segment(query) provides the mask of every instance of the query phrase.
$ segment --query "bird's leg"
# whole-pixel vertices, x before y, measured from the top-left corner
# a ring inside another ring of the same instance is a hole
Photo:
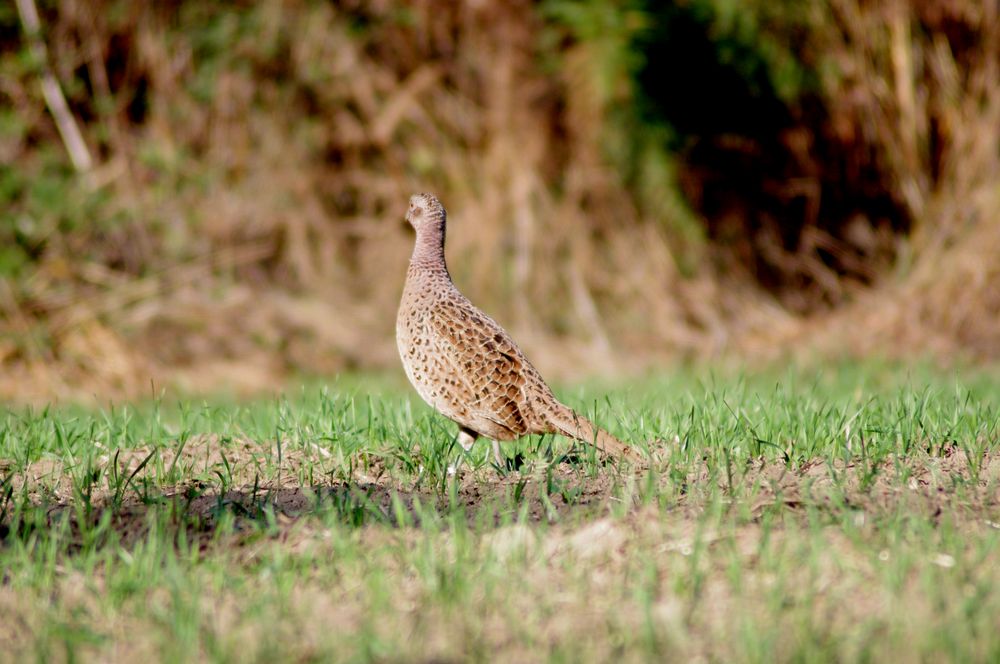
[[[458,441],[465,451],[470,452],[477,438],[477,434],[476,433],[464,428],[460,428],[458,435]]]
[[[464,457],[471,451],[478,436],[476,433],[463,427],[459,429],[457,439],[464,452],[455,463],[448,466],[448,475],[456,475]]]
[[[497,466],[502,470],[504,469],[503,459],[501,455],[499,441],[495,439],[491,439],[494,460]]]

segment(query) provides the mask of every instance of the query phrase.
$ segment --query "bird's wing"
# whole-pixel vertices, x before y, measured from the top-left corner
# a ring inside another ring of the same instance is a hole
[[[525,377],[523,371],[527,363],[522,354],[499,324],[467,302],[442,301],[437,304],[429,318],[432,347],[449,369],[449,378],[459,384],[450,387],[460,390],[466,407],[472,415],[489,421],[510,432],[511,437],[523,435],[529,431],[523,411]]]

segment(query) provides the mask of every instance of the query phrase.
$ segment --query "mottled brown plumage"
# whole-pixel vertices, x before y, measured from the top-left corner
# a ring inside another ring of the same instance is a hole
[[[429,194],[419,194],[411,197],[406,218],[416,231],[416,239],[397,318],[397,343],[406,374],[421,397],[439,412],[460,425],[460,442],[468,449],[480,434],[494,440],[494,453],[498,454],[497,441],[512,440],[528,434],[557,433],[593,444],[601,451],[615,456],[631,456],[635,453],[626,445],[559,402],[536,370],[501,326],[477,308],[457,289],[447,270],[444,254],[446,211],[437,198]]]

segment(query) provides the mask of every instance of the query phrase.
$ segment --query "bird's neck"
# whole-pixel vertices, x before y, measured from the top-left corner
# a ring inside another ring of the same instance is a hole
[[[423,227],[417,232],[414,248],[410,263],[413,266],[425,266],[430,267],[439,266],[446,270],[444,252],[445,230],[444,223],[430,224]]]

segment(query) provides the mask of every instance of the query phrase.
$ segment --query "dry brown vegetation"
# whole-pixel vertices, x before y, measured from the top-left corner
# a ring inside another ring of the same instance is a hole
[[[822,45],[835,55],[839,73],[828,84],[833,128],[843,134],[842,139],[866,146],[887,176],[883,182],[904,205],[913,228],[900,240],[899,255],[889,274],[881,275],[879,288],[857,294],[856,301],[818,322],[831,331],[822,336],[827,349],[849,340],[851,351],[861,354],[876,352],[924,352],[944,358],[956,353],[995,358],[1000,350],[1000,262],[994,259],[1000,247],[1000,17],[996,3],[890,2],[867,8],[846,0],[830,3],[839,30]],[[805,326],[806,335],[815,329],[816,324]]]
[[[23,65],[24,41],[14,9],[4,9],[0,93],[8,128],[0,137],[6,194],[0,239],[19,252],[0,285],[0,398],[24,400],[57,396],[136,395],[165,382],[192,389],[232,385],[249,391],[273,384],[289,371],[321,372],[393,365],[392,321],[411,240],[399,222],[408,195],[421,189],[439,192],[452,215],[449,251],[453,275],[469,296],[507,325],[546,372],[627,370],[669,357],[751,351],[774,355],[790,347],[852,353],[994,357],[1000,352],[1000,188],[1000,20],[995,2],[870,3],[842,0],[810,5],[791,53],[821,74],[814,95],[823,112],[782,136],[783,148],[800,156],[778,198],[821,211],[825,151],[837,146],[847,182],[867,173],[898,207],[895,228],[864,209],[835,222],[815,216],[777,218],[777,228],[793,227],[793,244],[774,241],[774,228],[763,228],[733,249],[717,238],[703,200],[672,180],[671,167],[691,184],[682,153],[666,172],[639,164],[637,177],[626,178],[608,149],[626,130],[615,121],[640,93],[622,70],[608,65],[617,32],[602,41],[554,24],[528,3],[291,3],[274,0],[224,10],[200,3],[42,2],[42,25],[50,62],[97,165],[74,175],[38,87],[38,67]],[[781,38],[780,14],[750,4],[750,13]],[[770,278],[764,281],[754,267],[767,263]],[[752,205],[728,208],[750,218]],[[560,354],[538,352],[559,343]]]

